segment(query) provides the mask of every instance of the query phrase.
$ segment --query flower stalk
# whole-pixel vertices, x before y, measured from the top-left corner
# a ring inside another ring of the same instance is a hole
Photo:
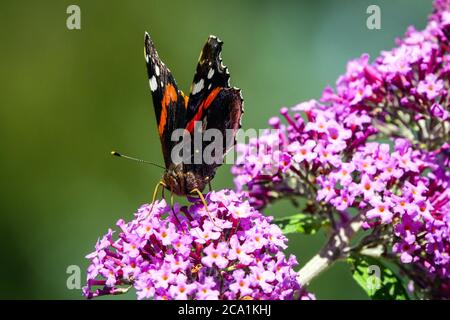
[[[344,226],[339,227],[337,230],[330,235],[329,239],[324,247],[300,269],[297,276],[297,280],[301,286],[305,287],[309,285],[311,281],[331,266],[340,259],[347,258],[351,248],[350,243],[354,235],[361,229],[363,221],[363,215],[359,214],[351,220]]]

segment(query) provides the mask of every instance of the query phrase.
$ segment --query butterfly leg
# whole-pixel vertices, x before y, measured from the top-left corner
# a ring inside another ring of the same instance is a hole
[[[208,181],[208,184],[209,192],[213,191],[212,190],[211,181]]]
[[[151,212],[152,212],[156,197],[160,187],[162,186],[164,191],[164,189],[167,185],[161,180],[162,181],[159,181],[154,190],[152,200],[150,211]]]
[[[191,194],[195,194],[198,195],[202,202],[210,218],[212,223],[217,227],[221,229],[215,222],[215,220],[212,216],[209,210],[205,199],[202,193],[196,188],[190,191]]]
[[[165,199],[165,184],[163,188],[162,187],[161,195],[162,199],[166,200]]]
[[[183,231],[184,234],[184,230],[180,220],[175,212],[174,207],[174,195],[173,190],[171,190],[170,197],[170,203],[171,211],[176,220],[180,227]]]
[[[157,185],[154,190],[152,199],[152,203],[154,203],[156,198],[156,196],[158,192],[160,187],[162,186],[164,188],[168,186],[161,180]]]

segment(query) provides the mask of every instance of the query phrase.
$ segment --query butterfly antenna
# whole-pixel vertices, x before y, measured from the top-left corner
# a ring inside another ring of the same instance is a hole
[[[123,158],[134,161],[138,162],[152,165],[162,169],[165,170],[166,168],[160,165],[144,160],[128,156],[115,151],[111,151],[111,155]]]

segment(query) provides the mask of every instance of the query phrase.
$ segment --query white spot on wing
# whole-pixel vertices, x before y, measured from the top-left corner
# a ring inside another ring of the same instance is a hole
[[[208,89],[209,91],[212,85],[211,82],[208,86]]]
[[[155,72],[158,77],[160,74],[160,70],[158,66],[159,65],[155,65]]]
[[[150,88],[152,92],[156,90],[158,85],[157,86],[157,82],[155,76],[151,76],[153,77],[149,80]]]
[[[149,55],[147,54],[146,53],[145,58],[147,63],[149,63]]]
[[[194,84],[194,86],[192,90],[192,94],[196,94],[202,90],[204,86],[204,81],[202,78],[200,81]]]
[[[208,79],[211,79],[214,74],[215,70],[214,72],[214,69],[211,68],[208,73],[207,76]]]

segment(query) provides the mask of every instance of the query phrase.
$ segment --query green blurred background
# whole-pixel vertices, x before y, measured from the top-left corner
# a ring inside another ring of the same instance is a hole
[[[113,158],[108,153],[114,149],[160,163],[162,159],[143,57],[143,37],[145,29],[150,33],[162,58],[171,69],[180,87],[188,91],[200,50],[209,33],[219,36],[225,42],[222,56],[232,75],[231,84],[243,89],[246,111],[243,122],[244,128],[264,128],[269,117],[278,113],[279,107],[292,105],[307,99],[318,98],[326,85],[332,85],[345,68],[346,62],[367,52],[374,58],[381,50],[390,49],[410,24],[423,29],[432,1],[411,0],[279,1],[48,1],[6,1],[1,2],[0,17],[0,91],[1,176],[0,271],[0,298],[61,299],[81,299],[81,290],[68,290],[66,268],[70,265],[80,265],[83,279],[87,265],[84,256],[93,249],[96,240],[121,217],[129,219],[140,204],[150,201],[151,193],[161,174],[159,169]],[[352,281],[347,266],[338,264],[311,284],[310,290],[320,299],[360,299],[366,296]],[[320,234],[314,237],[291,236],[289,251],[296,254],[301,265],[316,253],[326,238]],[[382,15],[382,30],[366,29],[366,8],[372,4],[380,5]],[[66,9],[72,3],[81,7],[81,30],[68,30]],[[215,189],[232,186],[230,166],[222,166],[212,184]],[[281,203],[267,210],[273,216],[293,213],[289,205]],[[118,298],[135,298],[132,293]]]

